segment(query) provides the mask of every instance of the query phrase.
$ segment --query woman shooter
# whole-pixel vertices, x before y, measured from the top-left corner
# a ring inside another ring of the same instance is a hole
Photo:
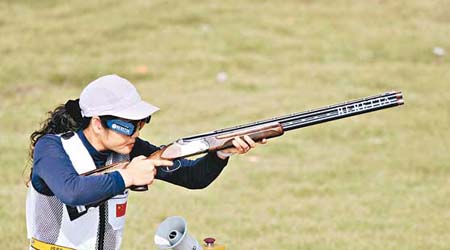
[[[195,160],[181,159],[177,171],[164,171],[158,166],[172,166],[173,162],[165,160],[152,160],[145,157],[160,148],[138,137],[140,130],[150,122],[151,116],[160,109],[142,100],[135,87],[127,80],[116,75],[107,75],[97,79],[86,86],[77,100],[70,100],[64,105],[59,106],[52,112],[41,128],[31,135],[30,157],[33,163],[27,200],[27,229],[31,249],[120,249],[126,214],[128,191],[131,186],[151,185],[155,178],[191,189],[203,189],[216,179],[226,165],[230,154],[243,154],[255,147],[255,142],[248,137],[241,139],[236,137],[233,141],[234,148],[209,153]],[[80,175],[99,167],[124,160],[131,161],[127,167],[107,174],[87,176]]]

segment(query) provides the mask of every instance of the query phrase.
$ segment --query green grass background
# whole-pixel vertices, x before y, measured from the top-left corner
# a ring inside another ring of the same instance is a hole
[[[167,1],[157,0],[109,1],[0,1],[0,200],[1,249],[26,249],[24,166],[27,162],[28,138],[51,109],[70,98],[76,98],[86,84],[101,75],[115,73],[134,81],[143,98],[162,108],[141,135],[155,144],[165,144],[180,137],[269,117],[313,108],[392,90],[404,91],[406,105],[400,107],[291,132],[243,156],[233,157],[221,176],[205,190],[191,191],[159,181],[152,185],[149,192],[131,194],[122,249],[155,249],[153,238],[157,226],[166,216],[179,215],[187,219],[190,234],[199,240],[210,235],[230,249],[393,249],[450,249],[450,59],[450,2],[445,0],[358,1],[354,0],[218,1]],[[433,54],[433,47],[443,47],[448,53],[440,58]],[[226,72],[229,79],[219,84],[216,79],[218,72]]]

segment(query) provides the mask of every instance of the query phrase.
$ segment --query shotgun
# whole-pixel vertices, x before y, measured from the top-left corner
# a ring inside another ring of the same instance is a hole
[[[287,131],[357,115],[397,106],[404,104],[403,95],[401,91],[392,91],[386,93],[359,99],[324,107],[303,112],[295,113],[250,123],[204,133],[182,138],[175,141],[166,146],[163,146],[148,157],[152,159],[176,160],[182,158],[233,147],[232,142],[234,137],[247,135],[255,141],[277,137],[282,135]],[[120,162],[114,164],[101,167],[83,174],[84,176],[96,174],[108,173],[120,169],[125,168],[129,162]],[[137,191],[144,191],[149,188],[146,186],[135,186],[130,189]]]

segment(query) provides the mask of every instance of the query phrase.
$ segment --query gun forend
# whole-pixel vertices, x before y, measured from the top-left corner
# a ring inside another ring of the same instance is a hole
[[[274,123],[265,124],[249,128],[247,128],[227,133],[190,140],[186,140],[180,139],[161,149],[161,152],[158,152],[158,158],[172,160],[185,157],[196,155],[210,151],[215,151],[233,147],[232,140],[236,137],[242,137],[247,135],[255,141],[260,141],[265,138],[271,138],[281,136],[284,132],[281,124],[277,122],[272,122]]]
[[[262,140],[280,136],[284,134],[283,128],[279,122],[275,122],[266,124],[244,129],[239,130],[232,132],[215,136],[214,139],[210,145],[210,151],[220,150],[222,149],[229,148],[233,147],[232,140],[236,137],[242,137],[248,135],[252,139],[257,142]]]

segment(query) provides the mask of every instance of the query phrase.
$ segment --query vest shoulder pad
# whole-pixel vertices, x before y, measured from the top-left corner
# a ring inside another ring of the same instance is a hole
[[[73,131],[70,131],[66,132],[62,134],[61,133],[61,138],[65,139],[65,140],[69,139],[73,136],[74,136],[75,133]]]

